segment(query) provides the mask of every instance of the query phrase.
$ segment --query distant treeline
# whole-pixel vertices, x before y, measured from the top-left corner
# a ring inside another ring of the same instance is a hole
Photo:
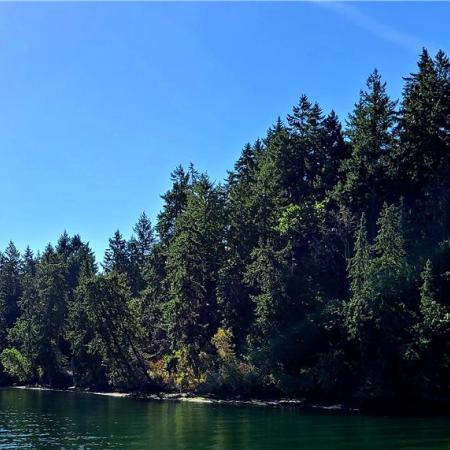
[[[79,236],[62,235],[56,244],[35,255],[29,248],[21,256],[12,242],[0,257],[0,378],[4,384],[15,382],[106,389],[148,390],[176,389],[230,395],[291,395],[332,400],[446,399],[450,397],[450,62],[442,50],[434,58],[423,49],[416,72],[405,78],[401,101],[391,100],[379,72],[373,71],[343,129],[334,111],[327,114],[303,95],[285,120],[278,119],[264,138],[246,146],[224,183],[217,186],[193,167],[174,169],[171,189],[162,196],[164,205],[154,226],[143,213],[128,241],[117,231],[111,239],[100,271],[91,250]]]

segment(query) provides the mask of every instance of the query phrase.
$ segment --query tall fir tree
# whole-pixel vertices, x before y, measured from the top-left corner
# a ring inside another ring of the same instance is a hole
[[[18,305],[21,294],[21,261],[20,254],[13,242],[10,242],[1,257],[0,278],[0,303],[3,304],[5,325],[8,328],[12,326],[17,318],[19,313]]]
[[[211,340],[220,323],[220,318],[217,307],[217,295],[218,273],[223,258],[224,241],[223,189],[212,184],[206,175],[201,175],[193,185],[187,199],[186,209],[177,219],[173,240],[168,250],[167,273],[169,292],[169,300],[165,306],[171,345],[173,350],[187,348],[194,368],[198,362],[198,356],[201,349],[207,350]]]
[[[123,237],[119,230],[116,230],[113,237],[109,239],[109,246],[105,252],[103,264],[102,264],[106,273],[115,271],[126,274],[130,283],[130,279],[132,276],[132,269],[129,250],[127,242]]]
[[[133,292],[137,293],[145,288],[146,271],[150,270],[149,265],[151,261],[151,254],[156,241],[155,240],[154,231],[150,220],[143,211],[133,229],[134,234],[128,243],[128,249],[132,275],[131,284]]]
[[[186,206],[188,192],[192,182],[190,174],[185,171],[182,166],[178,166],[171,174],[172,188],[162,196],[164,203],[163,208],[158,217],[157,225],[156,227],[160,241],[164,245],[168,244],[173,236],[177,217],[183,212]]]
[[[386,83],[382,82],[380,75],[376,69],[368,78],[366,91],[360,91],[360,98],[349,118],[347,134],[352,148],[351,156],[343,162],[342,169],[344,180],[338,188],[338,196],[358,217],[363,211],[366,215],[368,227],[369,239],[374,239],[376,228],[376,220],[386,195],[385,189],[386,183],[386,162],[393,144],[392,130],[396,122],[396,103],[390,99],[386,92]]]
[[[258,168],[258,161],[264,151],[261,142],[257,141],[254,145],[247,144],[243,149],[240,157],[235,165],[234,171],[229,174],[226,189],[225,211],[228,225],[225,230],[225,258],[219,273],[218,297],[224,321],[224,327],[231,330],[237,344],[238,351],[242,351],[253,316],[253,303],[250,297],[251,291],[244,280],[244,273],[247,265],[250,261],[251,252],[258,244],[259,237],[258,232],[258,224],[255,219],[257,201],[256,197],[256,180]]]
[[[125,274],[113,271],[105,275],[99,275],[88,278],[84,278],[77,291],[77,310],[71,315],[81,329],[73,330],[71,334],[76,356],[83,359],[79,361],[80,374],[82,379],[93,380],[101,384],[104,376],[98,366],[99,359],[106,368],[108,383],[112,386],[124,389],[148,387],[151,383],[148,373],[148,368],[142,346],[143,331],[140,327],[135,308],[136,303],[132,301],[131,291]]]

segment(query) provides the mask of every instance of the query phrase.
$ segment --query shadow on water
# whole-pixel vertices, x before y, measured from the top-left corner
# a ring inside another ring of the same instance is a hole
[[[366,449],[388,450],[405,449],[439,450],[450,448],[450,418],[422,418],[376,417],[319,412],[315,413],[306,412],[293,408],[280,408],[218,405],[103,397],[79,393],[2,389],[0,393],[0,449],[121,449],[188,450],[343,450]]]

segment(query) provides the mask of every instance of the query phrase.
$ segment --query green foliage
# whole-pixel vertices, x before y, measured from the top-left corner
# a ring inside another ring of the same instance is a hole
[[[31,365],[30,361],[15,348],[6,348],[1,352],[0,356],[0,360],[3,367],[7,374],[21,382],[24,382],[29,380],[31,376]]]
[[[140,216],[128,240],[118,230],[110,240],[100,274],[91,249],[79,236],[63,233],[54,248],[49,244],[42,254],[34,255],[29,248],[21,255],[12,242],[0,255],[0,321],[1,381],[13,379],[50,385],[129,389],[173,389],[232,395],[297,395],[336,400],[357,399],[364,401],[392,400],[415,395],[415,399],[450,398],[450,81],[450,62],[442,51],[432,58],[425,49],[419,59],[417,72],[406,78],[399,109],[389,95],[378,71],[371,73],[344,130],[334,111],[327,114],[303,94],[284,122],[280,117],[263,138],[245,146],[222,187],[191,167],[176,167],[154,227],[145,213]]]
[[[299,205],[290,204],[282,211],[276,228],[279,233],[284,234],[294,234],[298,236],[305,236],[310,230],[315,228],[322,217],[324,212],[324,202],[315,202],[314,204],[306,203]]]
[[[192,345],[199,349],[207,346],[219,322],[216,293],[218,281],[218,273],[224,249],[222,240],[224,224],[223,219],[223,198],[221,189],[213,186],[206,176],[201,176],[193,185],[187,199],[186,210],[177,218],[177,225],[173,240],[168,252],[167,266],[167,273],[169,288],[169,298],[165,310],[168,326],[171,348],[175,350],[181,346]]]
[[[193,180],[191,178],[191,174],[185,172],[184,168],[179,166],[171,173],[172,189],[165,193],[162,197],[164,201],[164,207],[158,216],[157,230],[159,238],[163,244],[168,244],[172,238],[174,233],[177,217],[184,211],[187,199],[187,194],[189,190],[190,184]]]
[[[20,301],[21,294],[20,273],[20,255],[14,244],[10,241],[4,253],[0,255],[0,310],[3,326],[0,330],[0,345],[5,343],[6,334],[6,330],[13,325],[19,314],[19,310],[18,305]]]
[[[72,306],[70,316],[73,320],[70,326],[69,338],[76,357],[83,358],[87,355],[92,364],[86,368],[91,373],[81,375],[85,377],[103,376],[96,366],[98,360],[105,367],[109,384],[113,386],[127,389],[150,384],[147,371],[148,367],[141,346],[143,332],[139,325],[137,318],[136,304],[132,301],[131,292],[124,274],[113,271],[106,275],[99,275],[83,279],[76,292],[76,301]]]
[[[407,187],[414,189],[415,194],[421,188],[428,178],[437,176],[441,168],[448,167],[448,136],[446,133],[449,125],[450,65],[448,59],[444,52],[439,52],[433,60],[424,48],[418,63],[418,72],[407,77],[404,89],[399,132],[401,141],[393,156],[396,158],[398,170],[396,174],[403,182],[407,182]]]
[[[219,328],[213,337],[211,341],[216,350],[217,356],[214,367],[210,372],[207,380],[203,389],[221,394],[234,395],[238,394],[243,395],[249,395],[257,390],[257,384],[260,380],[258,378],[258,371],[255,366],[239,357],[236,353],[234,337],[230,329]]]
[[[246,332],[252,320],[253,310],[252,302],[250,297],[251,291],[244,281],[244,272],[251,258],[251,252],[258,244],[260,222],[257,215],[260,200],[257,189],[257,178],[259,161],[264,151],[263,143],[258,140],[253,146],[247,144],[235,165],[234,171],[230,173],[226,189],[224,212],[226,219],[226,225],[224,229],[224,240],[226,244],[224,259],[218,273],[218,281],[217,294],[219,307],[223,317],[223,322],[225,326],[233,330],[239,348],[245,346]]]
[[[423,325],[432,333],[438,335],[446,332],[450,326],[450,310],[437,301],[437,295],[434,284],[432,264],[430,260],[427,260],[424,271],[422,273],[422,285],[420,291],[420,311],[423,317]]]
[[[346,306],[345,323],[350,338],[358,338],[359,334],[359,323],[366,320],[367,312],[365,311],[367,307],[367,302],[371,302],[374,296],[373,287],[371,283],[371,273],[373,265],[373,259],[372,250],[367,237],[366,223],[364,214],[363,214],[355,236],[355,244],[354,255],[349,261],[349,274],[351,290],[351,298]]]
[[[118,272],[123,273],[130,274],[131,268],[130,256],[128,250],[126,241],[123,237],[119,230],[116,230],[113,237],[109,239],[109,246],[105,253],[103,267],[106,272],[110,272],[114,270]]]
[[[384,198],[386,198],[387,179],[386,181],[387,160],[393,144],[392,130],[396,119],[395,102],[391,101],[386,92],[386,84],[382,83],[380,74],[375,70],[369,77],[367,81],[367,90],[360,93],[360,98],[353,112],[349,117],[349,125],[347,133],[351,146],[351,154],[349,158],[343,161],[341,169],[345,180],[337,185],[336,196],[358,216],[363,212],[367,215],[369,228],[369,235],[372,239],[375,234],[375,222]]]
[[[354,366],[361,379],[359,394],[361,398],[378,397],[380,392],[390,392],[398,389],[396,383],[402,382],[394,377],[394,367],[402,356],[404,346],[409,339],[408,326],[413,316],[407,306],[411,270],[407,260],[402,225],[402,211],[400,207],[385,204],[378,220],[378,233],[372,246],[367,239],[364,216],[356,233],[354,257],[349,261],[349,276],[351,280],[351,296],[344,309],[344,323],[350,339],[356,341],[359,347],[359,360]],[[401,379],[401,374],[395,374]]]
[[[48,384],[58,383],[67,368],[67,361],[60,345],[63,332],[66,311],[67,287],[63,263],[52,247],[48,246],[39,262],[36,272],[36,276],[29,279],[26,286],[27,294],[21,303],[21,308],[24,312],[11,330],[10,337],[11,341],[19,346],[19,348],[32,363],[33,372],[41,383]],[[40,367],[40,376],[36,373]]]

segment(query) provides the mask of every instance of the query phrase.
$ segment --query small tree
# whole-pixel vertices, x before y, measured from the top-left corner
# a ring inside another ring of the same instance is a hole
[[[0,360],[6,373],[12,377],[17,379],[22,382],[30,380],[30,378],[32,375],[32,370],[30,361],[18,350],[14,348],[5,348],[0,355]]]

